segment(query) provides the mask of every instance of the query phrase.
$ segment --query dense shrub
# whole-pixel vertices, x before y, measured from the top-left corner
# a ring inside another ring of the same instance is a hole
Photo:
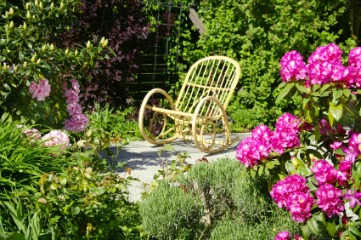
[[[194,165],[185,173],[180,175],[175,179],[162,180],[157,188],[146,197],[140,207],[144,229],[151,235],[163,239],[182,236],[182,239],[271,239],[283,228],[296,233],[300,231],[298,225],[293,222],[285,211],[278,209],[272,202],[267,191],[267,182],[262,178],[253,178],[247,172],[235,159],[220,159],[211,163],[201,162]]]
[[[279,73],[279,60],[285,51],[297,49],[303,54],[309,55],[318,45],[333,42],[344,43],[349,36],[347,5],[349,1],[341,0],[324,2],[320,0],[304,1],[271,1],[251,1],[247,0],[235,2],[227,1],[213,0],[209,1],[201,1],[198,10],[199,15],[204,23],[205,31],[198,39],[193,38],[190,29],[183,29],[183,50],[180,57],[187,63],[191,63],[203,56],[215,54],[227,55],[240,61],[243,74],[239,84],[238,91],[229,109],[229,113],[235,121],[233,125],[235,129],[240,130],[245,127],[252,128],[261,123],[272,125],[281,112],[286,110],[292,111],[294,106],[292,101],[275,106],[276,88],[280,80]],[[192,43],[197,40],[196,44]]]
[[[67,115],[67,102],[64,97],[64,84],[70,85],[70,80],[75,79],[81,80],[88,79],[90,69],[96,68],[94,61],[104,58],[103,48],[107,44],[99,39],[94,43],[85,38],[75,46],[67,48],[61,48],[57,43],[60,34],[64,32],[74,20],[73,9],[79,8],[78,0],[62,1],[37,0],[28,2],[22,1],[6,1],[0,5],[0,11],[3,16],[0,20],[0,24],[5,27],[0,28],[0,62],[2,66],[0,67],[1,85],[0,96],[1,112],[9,112],[16,118],[25,117],[34,122],[56,128],[60,128]],[[40,93],[34,90],[38,89],[43,91],[40,97],[35,96]],[[41,82],[50,84],[37,86]],[[81,85],[78,91],[82,91]],[[32,97],[38,99],[32,101]],[[41,86],[47,88],[41,89]]]
[[[74,20],[67,31],[63,32],[59,38],[61,46],[66,47],[72,47],[84,41],[84,39],[91,39],[95,41],[99,41],[101,37],[105,37],[109,47],[108,52],[109,58],[94,61],[95,68],[88,71],[92,79],[87,79],[82,82],[85,87],[85,92],[81,95],[85,105],[92,108],[94,101],[100,103],[103,107],[106,102],[112,107],[124,106],[132,104],[132,98],[127,90],[126,81],[133,81],[138,73],[138,64],[140,52],[144,46],[144,41],[147,37],[150,26],[146,14],[142,11],[143,7],[141,1],[135,0],[103,0],[99,1],[87,0],[79,1],[79,6],[74,14]]]

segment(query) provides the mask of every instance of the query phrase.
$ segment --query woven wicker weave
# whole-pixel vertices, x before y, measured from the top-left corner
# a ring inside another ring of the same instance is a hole
[[[180,138],[186,140],[192,140],[199,149],[204,152],[211,153],[217,152],[226,149],[236,139],[231,139],[230,128],[226,109],[232,96],[240,77],[241,71],[240,67],[237,61],[224,56],[210,56],[199,60],[190,67],[182,86],[175,103],[168,93],[159,88],[152,89],[145,97],[140,108],[139,119],[139,126],[142,136],[151,143],[156,144],[166,144]]]

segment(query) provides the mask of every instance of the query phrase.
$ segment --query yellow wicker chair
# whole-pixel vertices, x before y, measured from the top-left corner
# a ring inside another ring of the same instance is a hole
[[[232,96],[240,77],[241,69],[237,61],[224,56],[210,56],[199,60],[191,66],[182,85],[182,86],[175,103],[168,93],[159,88],[152,89],[145,97],[141,105],[139,115],[139,128],[144,139],[153,144],[164,144],[169,143],[177,139],[192,140],[201,151],[208,153],[213,153],[218,152],[227,148],[237,139],[232,139],[226,109]]]

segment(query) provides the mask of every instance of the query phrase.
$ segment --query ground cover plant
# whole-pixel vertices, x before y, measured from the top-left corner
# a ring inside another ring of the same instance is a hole
[[[360,103],[360,73],[361,47],[352,48],[345,57],[339,46],[334,43],[318,47],[305,61],[300,53],[296,49],[286,53],[281,60],[281,76],[283,81],[280,85],[281,91],[276,101],[286,98],[301,98],[298,117],[285,112],[277,121],[274,131],[262,124],[252,131],[252,135],[241,142],[237,150],[237,157],[249,170],[251,174],[268,177],[270,194],[273,200],[279,207],[288,211],[295,222],[299,222],[302,229],[302,236],[307,239],[323,239],[320,235],[328,233],[328,238],[337,239],[357,239],[361,237],[360,226],[360,184],[361,180],[360,171]],[[293,233],[287,232],[280,232],[277,239],[291,239]]]
[[[181,174],[177,174],[175,178],[166,176],[158,182],[157,188],[151,190],[142,201],[140,207],[143,228],[151,236],[161,239],[234,239],[237,235],[241,239],[269,239],[282,229],[286,229],[293,232],[301,231],[297,225],[287,216],[287,212],[276,208],[267,193],[267,183],[263,178],[253,179],[236,159],[221,159],[209,163],[204,159],[190,167],[184,164],[169,172],[169,176],[174,176],[177,168]]]

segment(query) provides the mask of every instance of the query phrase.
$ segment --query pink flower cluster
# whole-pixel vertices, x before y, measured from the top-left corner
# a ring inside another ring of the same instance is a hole
[[[336,170],[332,164],[325,160],[321,159],[314,162],[314,167],[313,165],[312,171],[315,175],[315,178],[320,186],[321,185],[328,183],[329,184],[335,184],[336,180],[341,185],[346,182],[348,180],[346,172]]]
[[[316,202],[318,206],[328,217],[332,217],[334,215],[340,215],[344,210],[344,203],[342,199],[341,200],[342,194],[342,190],[339,189],[330,184],[327,183],[322,185],[317,189],[315,194],[317,198]]]
[[[291,240],[290,233],[286,231],[282,231],[278,232],[274,240]],[[302,240],[303,238],[297,235],[295,235],[294,238],[296,240]]]
[[[252,135],[246,138],[238,145],[236,153],[238,159],[247,167],[251,167],[258,164],[262,159],[264,160],[268,158],[269,154],[273,151],[277,152],[282,154],[285,149],[290,149],[296,147],[300,145],[300,140],[298,135],[299,127],[301,120],[289,113],[285,113],[277,120],[276,127],[275,131],[270,130],[266,125],[260,125],[252,131]]]
[[[63,88],[65,92],[65,96],[67,105],[67,110],[70,116],[70,118],[64,121],[64,128],[67,130],[74,132],[80,132],[84,130],[88,125],[89,121],[87,115],[83,114],[81,105],[79,103],[79,99],[80,87],[78,82],[74,79],[72,79],[71,82],[71,87],[72,88],[68,89],[66,84],[64,84]]]
[[[287,53],[281,58],[281,77],[283,81],[287,82],[295,80],[306,80],[306,85],[311,84],[326,84],[330,82],[340,82],[349,87],[361,87],[361,47],[356,47],[349,52],[348,61],[348,66],[343,66],[342,61],[342,51],[334,42],[325,46],[318,47],[311,55],[308,59],[308,65],[303,60],[301,54],[294,50]]]
[[[56,146],[61,150],[63,150],[69,147],[70,145],[69,137],[68,137],[66,133],[60,130],[53,130],[48,133],[44,135],[41,139],[44,141],[44,145],[49,147],[52,146]]]
[[[284,208],[290,212],[294,221],[300,222],[304,222],[312,216],[311,211],[314,201],[314,200],[310,192],[309,188],[306,184],[306,179],[300,175],[294,174],[296,175],[291,175],[273,185],[272,189],[270,193],[271,197],[275,201],[279,208]]]
[[[286,231],[282,231],[278,232],[278,233],[275,238],[275,240],[291,240],[290,235],[290,233]]]
[[[40,80],[39,84],[38,84],[33,81],[32,82],[29,87],[29,91],[31,95],[32,93],[32,98],[36,98],[38,102],[39,101],[44,101],[46,97],[48,97],[50,93],[51,89],[50,85],[47,79],[42,79],[44,80]]]

